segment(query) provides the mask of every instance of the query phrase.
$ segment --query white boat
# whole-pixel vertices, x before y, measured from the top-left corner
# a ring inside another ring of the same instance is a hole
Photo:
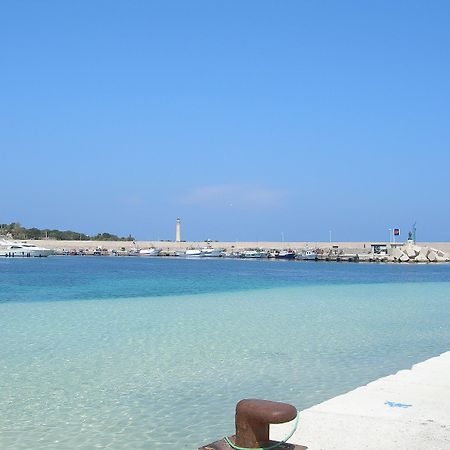
[[[201,249],[201,255],[199,256],[206,257],[220,257],[222,253],[225,250],[222,248],[217,248],[205,247]]]
[[[268,256],[268,252],[261,249],[250,249],[248,250],[244,250],[240,255],[241,258],[264,258]]]
[[[0,256],[7,257],[46,257],[54,254],[54,250],[26,243],[4,240],[0,240]]]
[[[151,248],[139,250],[139,255],[142,256],[159,256],[161,251],[161,249],[158,249],[154,247]]]
[[[315,251],[310,249],[306,249],[298,255],[297,259],[304,260],[316,260],[317,258],[317,252]]]
[[[192,249],[187,249],[185,252],[185,256],[188,257],[197,257],[201,256],[202,250],[197,248],[198,249],[190,248]]]
[[[227,252],[225,251],[221,253],[221,257],[226,258],[238,258],[242,255],[238,252]]]

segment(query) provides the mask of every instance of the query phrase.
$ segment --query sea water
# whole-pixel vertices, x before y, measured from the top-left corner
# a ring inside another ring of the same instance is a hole
[[[234,432],[234,405],[242,398],[260,398],[288,402],[303,409],[450,349],[450,266],[297,262],[261,260],[77,257],[52,257],[44,259],[3,259],[0,263],[0,449],[143,449],[158,450],[191,449]]]

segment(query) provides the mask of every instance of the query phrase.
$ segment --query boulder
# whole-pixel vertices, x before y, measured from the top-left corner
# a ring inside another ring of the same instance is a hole
[[[428,260],[431,262],[436,262],[437,260],[437,255],[434,251],[430,251],[428,255],[427,256]]]
[[[404,253],[398,248],[394,248],[392,251],[392,257],[397,260],[401,258],[402,257]]]
[[[405,251],[406,255],[410,258],[415,258],[416,254],[416,253],[413,247],[407,247]]]
[[[408,255],[406,254],[404,254],[398,259],[402,262],[409,262],[410,259]]]
[[[412,248],[414,251],[417,257],[417,254],[418,256],[420,252],[421,254],[422,248],[420,246],[414,245]]]
[[[427,263],[428,261],[427,255],[421,252],[416,256],[415,261],[418,262],[423,263]]]

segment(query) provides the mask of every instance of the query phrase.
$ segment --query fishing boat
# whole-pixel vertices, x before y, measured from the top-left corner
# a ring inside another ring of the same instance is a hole
[[[282,250],[275,253],[274,257],[277,259],[294,259],[296,255],[295,251],[291,249],[287,249],[289,250]]]
[[[267,251],[260,249],[247,249],[249,250],[244,250],[240,255],[241,258],[266,258],[268,255]]]
[[[221,253],[221,257],[226,258],[237,258],[241,257],[241,254],[238,252],[233,251],[231,252],[224,251]]]
[[[220,257],[224,249],[222,248],[202,247],[200,256],[205,257]]]
[[[309,260],[317,260],[317,253],[315,250],[307,249],[303,251],[297,256],[297,259],[302,260],[308,261]]]
[[[151,247],[151,248],[139,250],[139,256],[159,256],[161,251],[161,249],[158,249],[154,247]]]
[[[187,257],[200,257],[202,252],[201,249],[197,248],[188,248],[190,249],[186,249],[185,253],[183,254]]]

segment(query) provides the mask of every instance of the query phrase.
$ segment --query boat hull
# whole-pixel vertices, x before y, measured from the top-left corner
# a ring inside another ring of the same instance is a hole
[[[28,247],[24,247],[22,248],[4,248],[0,249],[0,257],[47,257],[54,254],[54,250],[44,248]]]
[[[201,255],[201,250],[193,249],[188,249],[184,254],[185,257],[200,257]]]
[[[275,250],[270,253],[270,257],[277,259],[283,259],[288,260],[295,259],[296,255],[295,251],[291,249],[286,249],[288,250]]]
[[[305,252],[299,255],[297,259],[305,261],[313,261],[317,260],[317,253],[309,251],[307,252]]]
[[[207,249],[202,249],[201,254],[200,256],[205,257],[220,257],[223,251],[223,249],[219,248],[221,249],[205,248]]]
[[[160,249],[141,249],[139,252],[139,256],[159,256],[161,251]]]

